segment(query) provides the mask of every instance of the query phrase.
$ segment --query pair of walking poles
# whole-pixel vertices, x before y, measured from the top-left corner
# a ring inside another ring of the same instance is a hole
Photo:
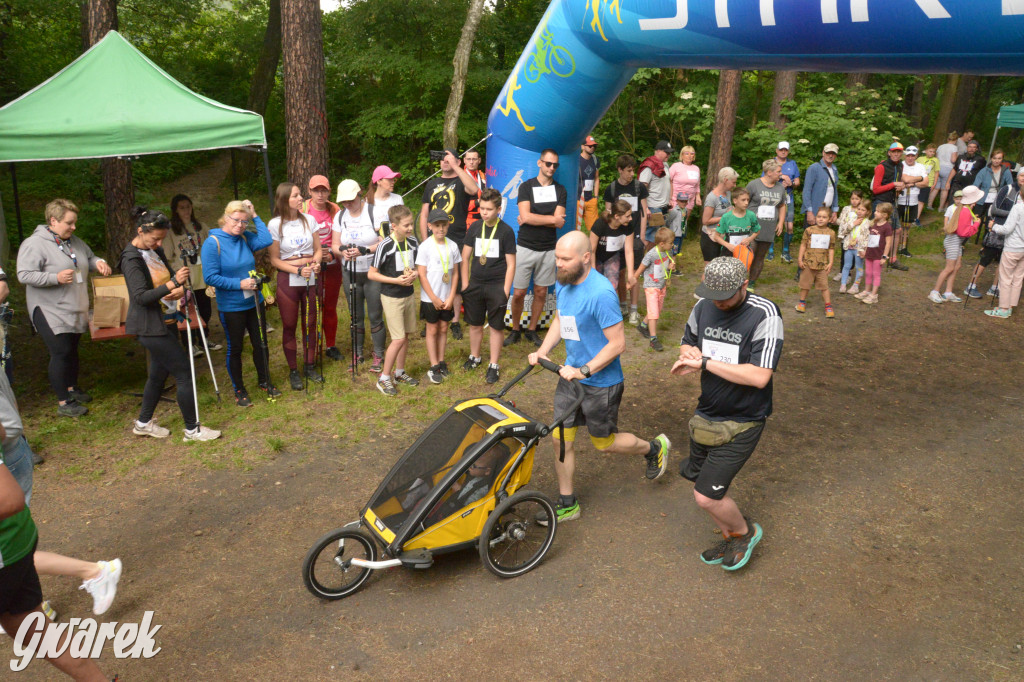
[[[186,291],[183,308],[187,340],[194,401],[197,422],[199,418],[199,411],[194,350],[193,352],[191,317],[189,311],[190,305],[197,309],[196,294],[191,286],[191,275],[185,282]],[[198,262],[198,246],[193,235],[189,234],[187,240],[179,242],[179,250],[183,263],[194,265]],[[213,366],[212,360],[203,322],[200,318],[197,325],[202,342],[204,354],[206,358],[217,398],[218,404],[222,401]]]

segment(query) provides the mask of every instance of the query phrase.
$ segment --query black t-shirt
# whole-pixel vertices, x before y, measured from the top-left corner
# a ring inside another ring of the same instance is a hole
[[[466,224],[468,206],[474,195],[469,194],[465,191],[463,181],[457,176],[450,178],[434,178],[427,181],[422,197],[422,203],[428,204],[428,212],[436,208],[442,209],[448,214],[450,225],[446,236],[461,245],[466,232]]]
[[[588,201],[594,197],[593,187],[598,177],[598,173],[600,166],[599,159],[592,154],[589,160],[580,155],[580,185],[584,201]],[[589,181],[591,190],[587,190],[587,181]]]
[[[613,204],[620,198],[634,204],[635,197],[635,208],[632,214],[632,221],[631,225],[635,238],[639,239],[642,210],[640,201],[648,198],[649,194],[647,188],[636,180],[629,184],[623,185],[616,179],[604,190],[603,201]],[[635,249],[639,242],[634,240]]]
[[[973,184],[980,170],[985,167],[986,161],[984,157],[979,154],[975,154],[972,158],[968,159],[966,156],[958,158],[954,165],[955,174],[950,182],[950,186],[951,190],[962,189]]]
[[[604,219],[599,217],[591,228],[591,233],[599,237],[596,253],[597,262],[603,263],[613,258],[619,257],[621,263],[625,263],[625,237],[631,233],[626,225],[614,230]],[[612,241],[612,250],[608,250],[610,237]]]
[[[703,299],[697,302],[691,312],[681,343],[700,348],[703,355],[735,364],[752,364],[764,368],[777,369],[783,347],[783,323],[778,306],[771,301],[755,294],[748,294],[743,304],[730,311],[720,311],[711,300]],[[710,421],[729,421],[746,422],[766,419],[772,412],[772,380],[762,389],[730,382],[709,371],[701,371],[701,392],[696,412]]]
[[[374,253],[372,265],[380,274],[390,277],[397,277],[401,275],[406,267],[416,270],[415,261],[418,241],[410,235],[400,252],[394,238],[390,237],[381,242]],[[414,293],[414,287],[388,283],[381,283],[381,294],[394,298],[402,298],[410,296]]]
[[[503,221],[499,221],[496,228],[485,227],[483,220],[478,220],[469,227],[464,244],[472,250],[469,258],[470,264],[470,283],[497,283],[504,285],[508,266],[506,255],[516,253],[516,237],[512,228]],[[482,266],[479,261],[479,257],[488,252],[492,254]],[[476,241],[480,240],[479,249]]]
[[[557,182],[547,186],[542,186],[537,178],[533,178],[520,184],[517,202],[529,201],[531,213],[544,216],[553,216],[557,207],[567,207],[567,191],[564,186]],[[554,250],[557,239],[557,229],[550,226],[537,226],[525,223],[520,226],[518,237],[518,245],[537,251],[549,251]],[[554,200],[550,199],[553,193]]]

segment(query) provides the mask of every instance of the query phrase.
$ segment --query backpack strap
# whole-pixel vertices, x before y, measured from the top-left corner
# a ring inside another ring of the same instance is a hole
[[[210,238],[214,240],[217,246],[218,256],[221,254],[221,246],[218,239],[215,235],[210,235]]]

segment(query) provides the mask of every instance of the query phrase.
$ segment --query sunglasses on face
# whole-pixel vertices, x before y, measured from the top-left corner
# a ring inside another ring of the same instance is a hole
[[[542,163],[546,166],[550,168],[557,169],[561,163],[557,162],[542,161]]]

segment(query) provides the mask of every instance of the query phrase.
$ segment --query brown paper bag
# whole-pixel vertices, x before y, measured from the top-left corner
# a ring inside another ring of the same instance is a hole
[[[652,212],[648,220],[648,227],[662,227],[666,225],[664,214],[660,212]]]
[[[121,325],[122,300],[116,296],[97,296],[94,302],[93,323],[98,328],[115,328]]]

